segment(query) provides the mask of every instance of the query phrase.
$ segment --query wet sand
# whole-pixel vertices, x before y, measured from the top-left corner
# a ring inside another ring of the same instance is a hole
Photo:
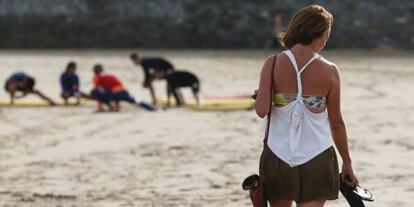
[[[0,206],[193,206],[249,206],[248,194],[241,190],[241,182],[245,176],[257,172],[262,139],[259,129],[260,120],[253,111],[221,112],[197,112],[184,109],[174,109],[152,113],[124,104],[122,113],[94,113],[95,106],[92,102],[79,107],[25,108],[0,108]],[[322,53],[325,57],[335,62],[341,70],[343,89],[343,113],[347,126],[354,167],[361,184],[375,193],[377,201],[365,205],[378,207],[401,206],[410,206],[414,198],[414,141],[411,131],[414,126],[414,71],[414,53],[387,51],[344,51],[332,50]],[[94,63],[100,62],[111,72],[119,76],[133,95],[144,100],[149,100],[148,93],[140,87],[143,76],[141,70],[132,65],[128,57],[130,51],[0,51],[0,79],[2,83],[13,71],[23,70],[37,78],[37,88],[59,101],[58,77],[69,59],[77,62],[83,91],[91,90],[91,69]],[[235,95],[248,94],[257,87],[261,64],[270,51],[225,51],[143,50],[142,54],[167,56],[179,69],[186,69],[197,74],[202,80],[202,95]],[[339,207],[347,204],[341,196],[337,201],[328,202],[326,206]],[[159,81],[156,85],[158,95],[165,95],[165,84]],[[0,100],[7,100],[8,96],[2,90]],[[28,96],[27,100],[39,100]],[[186,90],[185,95],[189,96],[191,92]]]

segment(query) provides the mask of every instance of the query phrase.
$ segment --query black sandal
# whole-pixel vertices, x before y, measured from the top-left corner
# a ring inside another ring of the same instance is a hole
[[[345,182],[342,181],[342,174],[340,174],[340,190],[342,194],[348,202],[350,206],[351,207],[365,207],[365,206],[362,200],[371,202],[375,200],[375,196],[368,190],[363,188],[359,185],[355,187],[348,186]]]

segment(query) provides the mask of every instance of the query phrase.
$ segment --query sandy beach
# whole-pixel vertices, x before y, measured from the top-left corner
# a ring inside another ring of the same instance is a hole
[[[67,207],[102,206],[205,207],[222,207],[251,206],[247,193],[241,189],[241,182],[247,175],[258,172],[258,162],[262,146],[262,136],[259,132],[260,120],[253,111],[215,112],[198,112],[185,109],[173,109],[151,113],[124,103],[121,113],[94,113],[96,104],[89,102],[79,107],[38,107],[30,108],[0,107],[0,206],[41,207],[58,206]],[[414,139],[412,133],[414,126],[414,52],[394,51],[329,50],[321,54],[336,63],[341,71],[343,88],[342,109],[347,128],[354,169],[362,186],[370,189],[378,199],[373,203],[365,203],[368,207],[413,206],[414,196]],[[60,100],[59,76],[68,61],[76,61],[81,79],[81,89],[87,92],[91,90],[92,66],[98,62],[103,64],[106,70],[119,76],[132,94],[139,99],[150,101],[149,94],[141,87],[143,76],[141,69],[132,65],[128,56],[132,50],[93,51],[3,50],[0,54],[0,84],[14,71],[25,71],[37,79],[36,87],[55,100]],[[257,87],[262,62],[272,51],[256,51],[139,50],[145,56],[164,56],[171,60],[177,68],[191,71],[200,76],[202,96],[249,95]],[[339,207],[348,206],[341,195],[339,200],[328,202],[326,206]],[[158,96],[165,96],[165,82],[156,82]],[[1,89],[0,100],[7,101],[9,96]],[[38,101],[37,97],[27,97],[28,101]],[[190,89],[183,94],[190,96]]]

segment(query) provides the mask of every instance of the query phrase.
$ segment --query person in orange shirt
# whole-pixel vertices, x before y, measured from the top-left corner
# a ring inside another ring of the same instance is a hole
[[[109,110],[114,111],[120,111],[120,101],[125,101],[132,104],[136,104],[148,110],[156,110],[156,108],[149,104],[142,102],[137,103],[135,99],[128,92],[124,87],[121,81],[115,76],[109,73],[104,72],[102,65],[96,64],[93,69],[94,74],[93,82],[95,86],[91,93],[92,98],[98,101],[98,111],[103,111],[103,104],[108,106]]]

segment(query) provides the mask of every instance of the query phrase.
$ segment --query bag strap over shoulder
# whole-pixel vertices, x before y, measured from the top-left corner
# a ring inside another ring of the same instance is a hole
[[[274,77],[275,65],[277,57],[277,55],[274,55],[273,60],[271,72],[270,76],[271,78],[270,94],[270,98],[269,111],[267,116],[267,120],[266,127],[265,136],[263,141],[264,145],[264,149],[266,147],[268,139],[269,132],[270,126],[271,115],[272,113],[273,101],[274,81]]]

